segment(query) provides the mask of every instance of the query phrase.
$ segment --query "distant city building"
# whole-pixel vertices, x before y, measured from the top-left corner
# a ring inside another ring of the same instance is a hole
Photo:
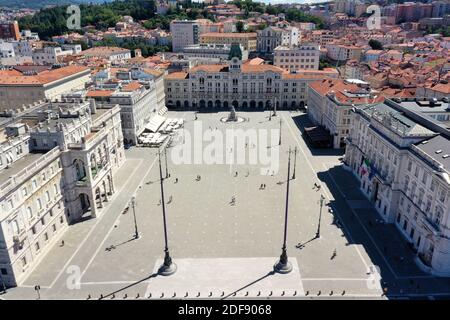
[[[170,31],[172,35],[172,49],[174,52],[178,52],[182,50],[186,46],[198,44],[200,41],[200,25],[195,21],[179,20],[175,20],[170,22]]]
[[[112,62],[117,61],[129,59],[131,58],[131,51],[128,49],[116,47],[95,47],[88,49],[81,52],[81,54],[88,58],[94,57],[97,58],[103,58],[108,60]]]
[[[309,41],[320,45],[320,46],[324,47],[328,44],[334,41],[334,33],[333,31],[325,30],[313,30],[309,38]]]
[[[85,84],[90,80],[90,68],[72,65],[64,67],[52,69],[47,67],[31,66],[17,66],[10,70],[0,70],[0,111],[11,109],[16,109],[43,99],[52,99],[60,97],[63,93],[84,88]]]
[[[265,53],[271,53],[276,47],[281,46],[291,46],[298,45],[299,41],[299,32],[298,28],[292,27],[282,28],[270,26],[262,30],[257,31],[257,51]]]
[[[305,43],[300,45],[289,47],[279,46],[274,49],[274,65],[279,67],[288,71],[293,71],[302,69],[317,70],[319,69],[320,55],[320,46],[316,44],[309,44]]]
[[[224,44],[198,44],[196,45],[187,46],[182,49],[182,53],[184,57],[189,58],[213,58],[225,60],[229,60],[232,45]],[[248,51],[241,46],[243,45],[235,44],[240,48],[243,60],[248,60]]]
[[[330,43],[326,45],[327,53],[327,57],[332,60],[337,61],[341,61],[354,60],[359,61],[361,60],[364,47],[355,45],[346,45],[340,44]]]
[[[376,92],[371,90],[368,84],[360,80],[352,79],[345,80],[341,79],[324,79],[310,84],[308,88],[308,116],[313,123],[324,127],[329,133],[332,139],[332,144],[333,148],[345,148],[345,138],[349,135],[352,125],[351,111],[354,106],[359,105],[368,105],[378,103],[385,99]]]
[[[205,33],[200,36],[200,42],[203,44],[224,44],[228,45],[237,44],[241,45],[244,49],[250,52],[252,51],[256,51],[257,47],[257,33]]]
[[[80,53],[81,51],[81,45],[64,45],[61,47],[52,45],[48,45],[40,49],[35,49],[32,53],[32,57],[34,64],[39,65],[51,65],[61,63],[64,56]]]
[[[20,34],[19,26],[17,21],[13,21],[13,22],[0,23],[0,39],[16,40],[20,40],[21,37]]]

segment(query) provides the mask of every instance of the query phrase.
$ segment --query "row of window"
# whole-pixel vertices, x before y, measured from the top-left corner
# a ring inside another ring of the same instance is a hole
[[[34,248],[37,253],[39,253],[40,249],[41,249],[40,242],[38,241],[34,243]],[[21,259],[22,267],[26,267],[28,263],[26,256],[24,255]],[[47,232],[45,232],[43,236],[44,237],[44,241],[47,242],[49,240],[49,236]],[[57,225],[53,223],[52,228],[53,233],[55,233],[57,230]],[[59,223],[62,224],[64,223],[64,219],[61,215]],[[2,273],[3,275],[3,270]],[[6,272],[5,274],[7,274]]]

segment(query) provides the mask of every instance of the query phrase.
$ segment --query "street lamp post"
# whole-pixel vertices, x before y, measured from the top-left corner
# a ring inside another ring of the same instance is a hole
[[[271,121],[272,117],[272,112],[269,107],[269,121]]]
[[[292,179],[295,179],[296,177],[296,159],[297,151],[297,147],[295,147],[294,152],[294,167]]]
[[[37,291],[37,299],[40,300],[40,288],[41,290],[40,285],[36,285],[35,288],[36,293]]]
[[[276,113],[276,108],[277,100],[275,97],[275,100],[273,112],[273,116],[274,116],[278,115]]]
[[[282,120],[280,117],[280,123],[279,121],[280,126],[279,131],[279,145],[281,145],[281,130]]]
[[[0,278],[2,286],[2,292],[4,295],[7,291],[6,290],[6,285],[4,281],[2,274],[1,276],[1,271],[0,273]]]
[[[131,199],[131,204],[133,211],[134,220],[135,228],[135,233],[134,237],[135,239],[139,239],[140,236],[139,236],[137,224],[136,213],[135,214],[136,199],[134,195]]]
[[[163,215],[164,238],[165,240],[165,248],[164,250],[165,254],[164,261],[158,271],[159,274],[166,276],[170,275],[176,272],[177,268],[176,264],[172,262],[169,252],[168,242],[167,229],[165,209],[164,190],[163,185],[163,181],[161,161],[161,154],[162,153],[158,152],[159,160],[160,183],[161,191],[161,200]]]
[[[288,260],[287,252],[286,249],[287,231],[288,215],[289,193],[290,170],[290,157],[291,151],[289,147],[288,169],[287,178],[286,200],[285,207],[285,218],[284,233],[284,237],[282,249],[282,253],[280,256],[280,258],[274,266],[274,270],[279,273],[283,274],[288,273],[292,271],[292,265]]]
[[[322,209],[325,198],[322,194],[320,197],[319,203],[320,202],[319,220],[318,224],[318,228],[316,234],[316,238],[320,238],[320,231],[321,221]]]
[[[167,179],[169,177],[168,168],[167,153],[167,149],[168,148],[164,147],[165,159],[165,178]]]

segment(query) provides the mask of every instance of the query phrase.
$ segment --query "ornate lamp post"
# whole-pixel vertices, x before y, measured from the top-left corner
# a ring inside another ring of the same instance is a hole
[[[280,123],[279,121],[280,126],[279,131],[280,135],[279,133],[279,145],[281,145],[281,130],[282,120],[280,117]]]
[[[294,167],[292,179],[295,179],[296,177],[296,161],[297,149],[297,145],[294,150]]]
[[[320,238],[320,233],[321,219],[322,209],[325,198],[322,194],[320,197],[319,203],[320,203],[319,219],[318,228],[316,234],[316,238]]]
[[[140,236],[139,236],[137,224],[136,213],[135,214],[136,199],[134,195],[131,199],[131,204],[133,211],[134,220],[135,228],[135,233],[134,237],[135,239],[139,239]]]
[[[169,178],[168,168],[167,153],[167,144],[165,148],[164,146],[165,162],[165,177],[166,179]]]
[[[164,191],[163,184],[163,179],[161,163],[161,154],[162,153],[158,152],[159,160],[160,183],[161,191],[161,200],[163,215],[164,238],[165,240],[165,248],[164,250],[165,254],[164,261],[158,271],[159,274],[166,276],[170,275],[176,272],[177,268],[176,264],[172,262],[169,252],[168,242],[167,229],[165,209]]]
[[[275,102],[273,108],[273,116],[277,116],[276,112],[276,108],[277,100],[275,97]]]
[[[282,253],[280,257],[280,258],[274,266],[274,270],[279,273],[284,273],[282,274],[288,273],[292,271],[292,265],[288,260],[288,258],[286,249],[287,231],[288,215],[289,193],[290,170],[290,159],[291,149],[289,148],[288,168],[287,181],[286,197],[285,210],[285,218],[284,233],[284,237],[282,249]]]
[[[0,274],[0,278],[2,287],[1,289],[3,294],[4,294],[8,291],[6,289],[6,285],[5,283],[2,274],[1,276],[1,271]]]

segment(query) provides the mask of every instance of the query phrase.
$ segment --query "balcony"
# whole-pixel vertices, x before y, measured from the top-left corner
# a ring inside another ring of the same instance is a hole
[[[88,182],[88,180],[87,176],[85,176],[80,178],[75,182],[75,184],[76,186],[81,187],[87,186]]]

